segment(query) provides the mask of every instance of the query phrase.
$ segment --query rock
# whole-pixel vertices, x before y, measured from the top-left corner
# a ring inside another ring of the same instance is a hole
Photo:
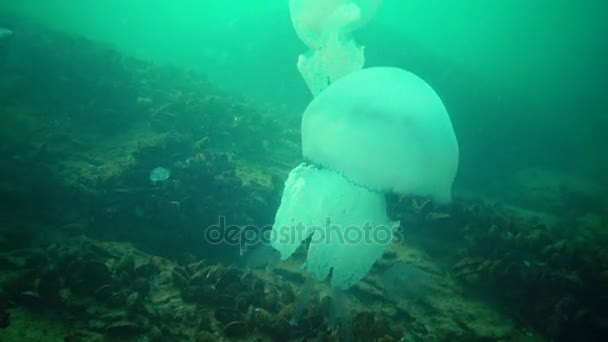
[[[135,260],[132,254],[129,253],[122,256],[122,257],[116,264],[114,268],[114,274],[118,275],[119,276],[123,275],[130,276],[128,277],[133,276],[133,275],[135,271]]]
[[[112,294],[105,302],[108,306],[115,308],[124,308],[127,303],[127,296],[122,292],[121,291],[117,291]]]
[[[205,304],[212,304],[217,302],[218,298],[218,294],[216,290],[212,287],[208,286],[188,286],[183,288],[181,292],[181,297],[184,302],[192,303]]]
[[[47,303],[54,304],[59,303],[61,298],[59,294],[60,290],[61,290],[62,282],[58,272],[55,270],[47,270],[42,276],[39,281],[38,286],[38,292],[42,300]]]
[[[489,189],[491,194],[496,194],[508,202],[532,209],[557,213],[568,213],[579,207],[589,207],[593,208],[604,201],[605,187],[601,184],[596,183],[589,178],[578,175],[565,173],[555,170],[536,168],[519,169],[512,176],[505,179],[501,179]]]
[[[208,273],[204,270],[197,272],[193,274],[189,281],[190,285],[200,286],[207,285],[211,282],[209,282]]]
[[[288,322],[293,318],[295,310],[296,310],[295,305],[296,304],[291,303],[286,305],[282,306],[277,316],[278,319],[287,321]]]
[[[135,291],[142,295],[142,296],[146,296],[149,292],[151,287],[149,282],[147,278],[141,277],[135,279],[132,286],[134,291]]]
[[[76,292],[86,294],[92,294],[103,285],[110,284],[114,282],[110,271],[104,263],[96,261],[86,261],[84,262],[77,262],[69,267],[66,275],[66,283],[70,288]]]
[[[87,331],[81,331],[75,330],[77,331],[70,331],[65,334],[63,338],[63,342],[79,342],[98,341],[102,341],[102,337]]]
[[[202,270],[207,273],[207,277],[211,283],[217,283],[222,277],[225,272],[225,267],[221,264],[215,264],[217,265],[212,265],[207,267]]]
[[[559,284],[559,286],[570,291],[577,291],[583,288],[584,285],[578,274],[574,271],[561,270],[556,272],[552,273],[549,279],[555,284]]]
[[[492,237],[498,237],[500,234],[500,230],[501,230],[497,225],[493,224],[489,229],[488,231],[488,235]]]
[[[272,333],[273,329],[273,317],[271,313],[266,310],[262,308],[250,308],[250,315],[249,313],[250,320],[249,322],[251,326],[256,328],[263,332],[268,333]]]
[[[238,311],[233,309],[224,307],[220,307],[215,310],[214,315],[216,319],[216,320],[225,325],[235,321],[244,321],[245,317]]]
[[[525,241],[526,243],[528,248],[533,249],[539,249],[544,245],[545,245],[547,241],[547,237],[545,232],[542,230],[538,228],[537,228],[533,230],[525,237]]]
[[[604,270],[599,273],[599,278],[600,282],[604,288],[608,288],[608,270]]]
[[[0,329],[6,328],[9,327],[10,323],[10,313],[4,308],[0,308]]]
[[[111,297],[114,293],[114,286],[109,284],[106,284],[101,286],[94,292],[94,296],[100,300],[106,300]]]
[[[189,283],[189,277],[185,271],[181,267],[175,266],[177,267],[174,267],[171,273],[173,282],[176,287],[180,289],[182,289],[188,285]]]
[[[0,256],[0,270],[16,270],[20,268],[20,266],[16,261],[15,259],[5,255],[1,255],[3,256]]]
[[[143,296],[136,292],[132,292],[126,299],[126,306],[130,309],[134,309],[141,305],[143,302]]]
[[[39,293],[38,293],[34,291],[24,291],[18,295],[17,300],[19,302],[22,304],[29,306],[39,306],[41,303],[41,299]]]
[[[225,325],[222,329],[222,333],[226,336],[230,338],[242,337],[246,335],[248,331],[247,321],[241,320],[243,321],[233,321]]]
[[[103,321],[98,319],[92,319],[87,322],[87,326],[90,330],[97,331],[103,331],[107,324]]]
[[[239,292],[238,289],[241,284],[241,275],[238,269],[233,267],[226,268],[216,286],[219,292],[225,293],[226,292],[232,294]]]
[[[152,326],[154,327],[150,328],[147,334],[147,338],[152,342],[158,342],[163,340],[163,334],[162,330],[158,327],[156,326]]]
[[[273,335],[277,340],[281,341],[285,341],[294,335],[294,331],[293,327],[289,322],[289,321],[281,316],[277,316],[272,322],[272,326],[270,329]]]
[[[133,338],[140,334],[143,329],[138,325],[132,322],[128,321],[116,321],[107,326],[104,330],[105,334],[112,338]]]
[[[201,331],[196,334],[196,335],[194,339],[195,342],[215,342],[221,340],[218,336],[216,336],[209,332],[205,331]]]
[[[136,267],[135,272],[135,276],[140,277],[151,277],[159,273],[160,269],[159,269],[158,265],[157,265],[153,263],[146,263]]]
[[[211,313],[210,312],[206,312],[200,317],[197,328],[197,331],[212,331],[213,329],[213,322],[214,320]]]
[[[32,250],[26,259],[26,267],[34,269],[37,268],[43,267],[47,265],[48,265],[48,259],[45,252],[41,250]]]

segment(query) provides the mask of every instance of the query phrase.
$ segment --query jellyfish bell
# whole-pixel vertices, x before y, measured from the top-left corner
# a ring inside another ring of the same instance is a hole
[[[451,188],[458,164],[458,145],[448,113],[437,93],[424,81],[413,73],[394,67],[374,67],[352,73],[334,83],[311,102],[303,114],[302,123],[302,146],[304,158],[315,164],[334,170],[356,184],[378,191],[430,196],[440,202],[449,202],[451,195]]]

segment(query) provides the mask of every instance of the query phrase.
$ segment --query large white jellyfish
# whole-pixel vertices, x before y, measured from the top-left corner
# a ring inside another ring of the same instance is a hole
[[[298,36],[311,50],[299,56],[297,66],[312,94],[316,96],[334,81],[353,71],[362,69],[364,64],[364,49],[356,43],[350,34],[367,23],[375,14],[382,0],[290,0],[290,13],[293,26]]]
[[[291,256],[304,240],[310,237],[306,265],[309,275],[318,280],[325,280],[331,273],[331,285],[346,290],[365,276],[391,243],[394,230],[399,224],[387,218],[385,192],[432,196],[437,202],[450,202],[451,188],[458,166],[458,144],[447,112],[440,98],[428,84],[414,74],[397,68],[379,67],[360,70],[345,76],[331,85],[312,101],[305,111],[302,120],[302,147],[306,162],[292,170],[287,180],[272,232],[272,244],[284,260]]]

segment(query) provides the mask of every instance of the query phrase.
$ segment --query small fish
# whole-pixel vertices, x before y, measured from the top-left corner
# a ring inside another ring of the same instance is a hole
[[[4,40],[8,38],[13,35],[13,31],[10,30],[5,28],[0,27],[0,40]]]
[[[170,178],[171,172],[167,169],[163,167],[155,167],[150,173],[149,178],[152,183],[152,184],[156,184],[158,182],[163,182]]]

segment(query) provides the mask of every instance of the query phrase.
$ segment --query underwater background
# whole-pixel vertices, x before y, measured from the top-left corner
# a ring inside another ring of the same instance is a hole
[[[365,67],[392,66],[411,71],[429,83],[445,103],[458,139],[460,157],[452,204],[446,208],[409,196],[389,196],[389,213],[400,222],[406,238],[374,266],[368,277],[341,297],[319,283],[311,285],[301,270],[302,258],[279,263],[267,245],[242,251],[237,246],[210,243],[203,231],[223,217],[233,225],[272,226],[289,170],[301,162],[300,119],[312,97],[295,64],[306,48],[293,30],[287,0],[249,1],[60,1],[3,1],[0,5],[0,27],[12,30],[12,36],[0,39],[0,198],[0,341],[151,340],[155,341],[272,340],[448,341],[599,340],[608,335],[608,185],[608,119],[605,81],[608,77],[606,1],[506,1],[384,0],[374,18],[353,35],[365,49]]]

